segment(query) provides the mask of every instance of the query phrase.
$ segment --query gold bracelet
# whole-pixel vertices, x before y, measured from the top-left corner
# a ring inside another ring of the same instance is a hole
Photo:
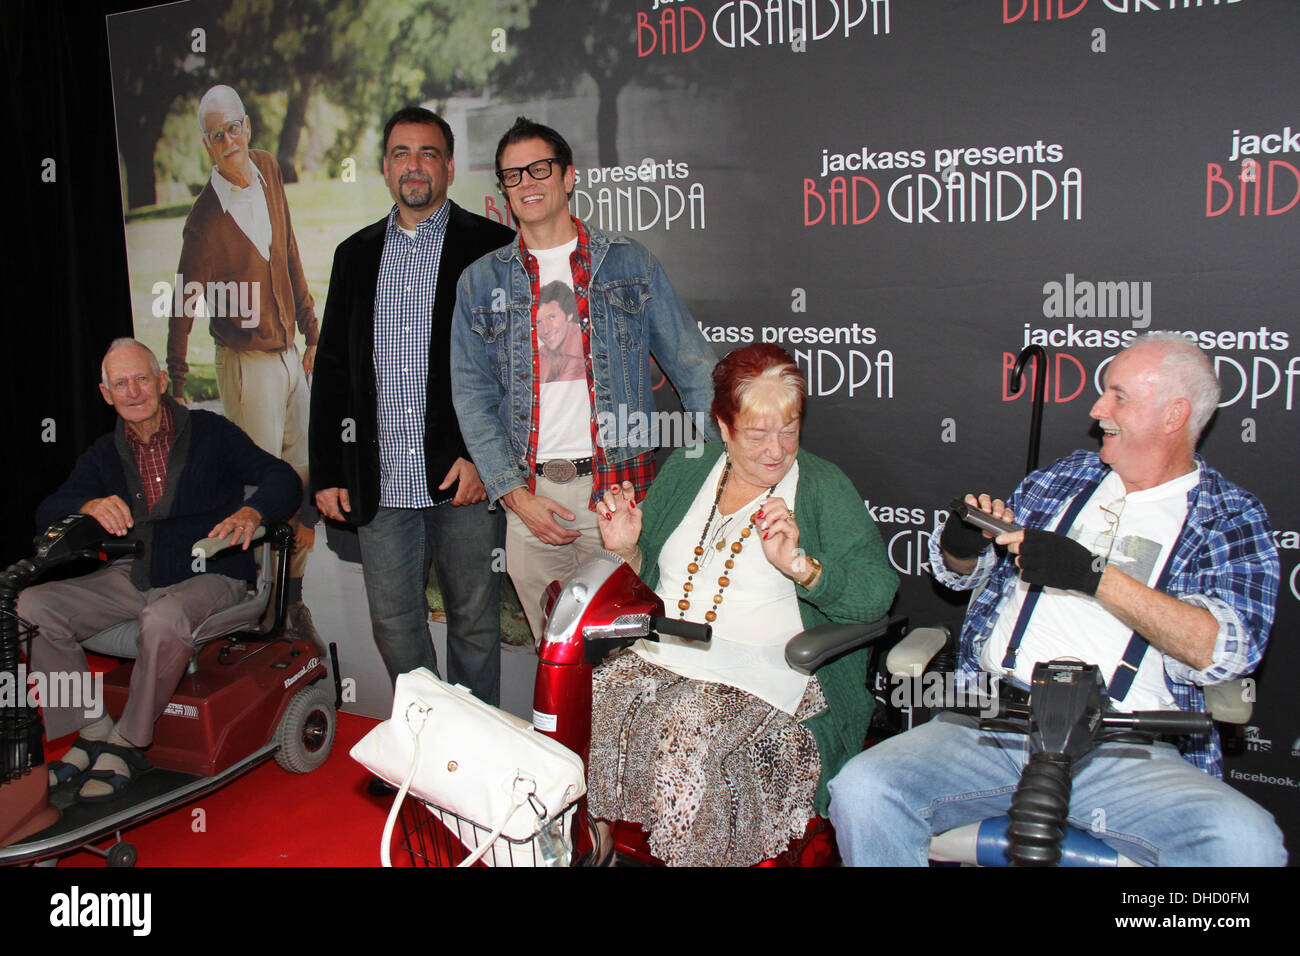
[[[822,572],[822,564],[818,559],[811,557],[805,558],[812,566],[812,570],[804,580],[795,582],[806,590],[810,590],[815,584],[819,578]]]

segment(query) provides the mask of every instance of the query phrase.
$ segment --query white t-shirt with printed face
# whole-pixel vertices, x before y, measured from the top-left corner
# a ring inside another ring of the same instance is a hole
[[[1199,480],[1199,468],[1154,488],[1125,494],[1122,479],[1113,471],[1102,481],[1069,530],[1054,528],[1108,560],[1112,566],[1151,588],[1156,585],[1187,515],[1187,496]],[[1068,657],[1097,665],[1108,683],[1118,666],[1132,631],[1091,596],[1045,587],[1031,615],[1013,670],[1015,679],[1028,686],[1036,662]],[[1147,651],[1128,695],[1114,705],[1121,710],[1177,709],[1164,679],[1163,655],[1153,649]],[[993,633],[980,656],[981,668],[994,675],[1004,676],[1003,658],[1029,586],[1021,579],[998,619]]]
[[[577,314],[567,316],[557,302],[539,304],[537,312],[540,389],[537,459],[541,463],[554,458],[583,459],[593,455],[591,432],[592,410],[586,375],[582,332]],[[565,245],[547,250],[530,250],[539,265],[539,289],[554,281],[563,282],[572,292],[573,284],[570,258],[577,245],[576,237]]]

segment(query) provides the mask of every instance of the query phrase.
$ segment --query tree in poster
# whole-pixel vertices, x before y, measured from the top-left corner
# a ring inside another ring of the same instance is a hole
[[[374,128],[396,109],[414,102],[444,101],[453,94],[479,89],[507,54],[493,50],[494,31],[503,31],[522,20],[523,0],[411,0],[405,3],[388,0],[233,0],[221,23],[235,50],[246,51],[245,55],[221,64],[221,75],[238,77],[236,84],[257,91],[284,90],[288,100],[275,151],[286,183],[296,181],[299,143],[311,97],[319,93],[341,106],[351,119],[341,134],[340,149],[349,153],[366,130]]]
[[[125,171],[126,204],[131,208],[153,205],[156,199],[155,149],[163,134],[163,126],[177,99],[207,87],[211,76],[206,55],[194,48],[206,49],[207,33],[195,35],[196,19],[187,4],[173,4],[144,12],[110,17],[108,24],[119,149]],[[133,18],[144,15],[148,18],[148,29],[141,29]]]
[[[597,158],[600,166],[617,166],[618,96],[632,81],[651,87],[694,84],[703,80],[699,57],[637,56],[636,5],[620,0],[535,0],[527,27],[509,31],[509,46],[518,51],[511,61],[502,64],[494,77],[504,91],[534,99],[576,92],[585,77],[594,84],[597,95]]]
[[[155,154],[167,116],[177,108],[177,99],[194,99],[218,81],[233,86],[248,103],[259,95],[285,93],[285,113],[278,125],[255,118],[255,129],[277,135],[274,149],[286,182],[297,181],[299,146],[310,102],[319,94],[342,108],[347,117],[334,152],[347,154],[394,109],[412,102],[444,101],[453,94],[481,89],[491,72],[512,56],[499,41],[507,30],[526,21],[526,0],[221,0],[202,2],[197,0],[111,18],[109,26],[120,142],[131,209],[156,202]]]

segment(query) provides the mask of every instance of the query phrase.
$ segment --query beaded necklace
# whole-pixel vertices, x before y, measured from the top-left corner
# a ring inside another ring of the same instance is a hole
[[[687,566],[688,577],[683,586],[683,597],[678,601],[679,619],[685,619],[685,613],[691,606],[690,595],[694,589],[693,576],[700,571],[699,559],[705,554],[704,544],[720,504],[731,469],[731,461],[729,456],[719,480],[713,503],[698,542],[693,550],[694,558]],[[711,624],[717,619],[717,608],[723,600],[723,591],[732,583],[728,574],[735,566],[735,560],[743,550],[744,540],[752,534],[757,514],[776,489],[774,484],[769,489],[750,519],[748,525],[740,531],[739,537],[730,546],[731,556],[724,562],[724,573],[718,579],[719,589],[712,599],[714,607],[707,610],[704,616],[706,621]],[[715,546],[721,552],[726,546],[725,532]]]

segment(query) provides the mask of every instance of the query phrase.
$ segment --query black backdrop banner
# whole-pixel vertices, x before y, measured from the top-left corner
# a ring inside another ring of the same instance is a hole
[[[841,464],[863,494],[904,582],[898,605],[915,620],[959,624],[962,603],[930,579],[925,544],[947,501],[968,489],[1007,495],[1023,473],[1030,398],[1007,393],[1007,370],[1024,345],[1041,344],[1048,354],[1041,462],[1098,442],[1089,414],[1108,357],[1146,330],[1184,331],[1213,356],[1225,393],[1201,450],[1207,460],[1264,501],[1274,527],[1284,574],[1270,651],[1249,685],[1256,710],[1226,768],[1229,781],[1277,815],[1292,847],[1300,845],[1300,709],[1286,689],[1300,662],[1294,640],[1300,597],[1300,506],[1293,500],[1300,302],[1300,117],[1295,68],[1300,6],[1291,0],[461,0],[336,4],[193,1],[109,18],[133,317],[141,338],[160,346],[156,283],[172,281],[184,212],[206,173],[193,122],[198,94],[217,81],[239,87],[266,147],[294,174],[287,191],[317,310],[326,301],[333,246],[388,208],[376,168],[379,125],[390,110],[413,99],[443,111],[457,131],[455,200],[472,211],[508,220],[490,176],[497,137],[521,112],[560,128],[573,144],[580,173],[573,211],[599,227],[632,234],[653,250],[720,355],[735,344],[769,340],[789,347],[810,379],[805,446]]]

